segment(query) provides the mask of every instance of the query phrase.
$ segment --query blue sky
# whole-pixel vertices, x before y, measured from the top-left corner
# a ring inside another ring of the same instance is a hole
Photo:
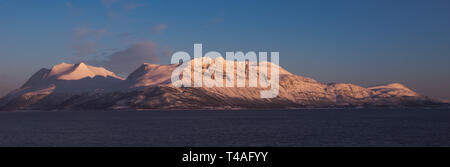
[[[20,86],[35,72],[41,68],[64,62],[76,63],[82,61],[95,65],[102,65],[115,72],[125,75],[144,62],[168,65],[171,51],[192,51],[194,43],[202,43],[205,51],[280,51],[280,64],[289,71],[324,82],[338,82],[353,83],[364,86],[396,82],[400,82],[425,95],[441,98],[450,98],[450,1],[444,0],[422,1],[408,0],[352,0],[278,1],[246,0],[234,1],[193,1],[95,0],[74,0],[70,1],[58,0],[32,1],[18,0],[0,0],[0,78],[0,95]]]

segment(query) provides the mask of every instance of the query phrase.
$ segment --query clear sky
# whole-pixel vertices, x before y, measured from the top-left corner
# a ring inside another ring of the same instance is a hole
[[[208,0],[200,1],[175,1],[171,0],[155,1],[133,0],[52,0],[33,1],[23,0],[0,0],[0,95],[20,86],[35,72],[41,68],[64,62],[76,63],[82,61],[95,65],[102,65],[115,72],[125,75],[144,62],[168,65],[171,51],[193,51],[193,43],[202,43],[204,51],[280,51],[280,64],[289,71],[324,82],[345,82],[366,86],[396,82],[400,82],[420,93],[434,97],[450,99],[450,0],[366,0],[338,1],[334,0],[288,1],[237,0],[217,1]]]

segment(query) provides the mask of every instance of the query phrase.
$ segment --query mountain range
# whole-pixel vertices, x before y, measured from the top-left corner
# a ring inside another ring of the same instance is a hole
[[[260,98],[260,92],[264,88],[256,87],[214,87],[210,88],[202,87],[174,87],[171,82],[171,73],[181,64],[162,65],[145,63],[139,67],[126,78],[122,78],[104,68],[91,66],[82,63],[76,64],[69,64],[63,63],[54,66],[50,69],[42,69],[38,71],[20,88],[11,92],[0,99],[0,111],[25,110],[108,110],[171,109],[250,109],[254,108],[269,109],[302,108],[335,108],[350,107],[354,108],[379,107],[436,107],[448,105],[447,103],[421,95],[399,83],[395,83],[370,87],[366,87],[345,83],[324,83],[308,78],[293,74],[280,67],[279,77],[280,89],[277,97],[266,99]],[[189,66],[193,72],[202,73],[209,67],[204,65],[199,72]],[[220,57],[213,59],[213,62],[220,62],[231,63]],[[194,62],[202,62],[207,57],[190,60]],[[231,74],[224,73],[224,78]],[[246,68],[250,65],[246,62]]]

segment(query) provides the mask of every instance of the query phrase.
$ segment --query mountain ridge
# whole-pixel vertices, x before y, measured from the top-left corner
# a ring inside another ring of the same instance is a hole
[[[400,83],[396,83],[366,87],[345,83],[322,83],[312,79],[293,74],[280,67],[280,89],[277,97],[270,99],[261,99],[259,95],[260,91],[265,89],[258,87],[228,88],[217,87],[207,88],[174,87],[171,83],[171,73],[179,64],[164,65],[144,63],[125,79],[119,77],[112,72],[100,67],[89,66],[83,63],[75,64],[60,63],[49,69],[44,68],[35,73],[23,86],[0,99],[0,110],[22,110],[33,109],[42,110],[87,109],[230,109],[267,108],[321,108],[354,107],[431,107],[446,105],[442,102],[432,99],[415,92]],[[193,64],[185,69],[197,73],[214,72],[218,69],[202,64],[201,71],[196,71]],[[215,58],[212,63],[231,63],[219,58]],[[253,63],[246,63],[246,69],[255,68]],[[203,62],[204,58],[199,59],[192,59],[193,62]],[[248,77],[245,75],[235,75],[239,77]],[[225,78],[231,74],[223,74]]]

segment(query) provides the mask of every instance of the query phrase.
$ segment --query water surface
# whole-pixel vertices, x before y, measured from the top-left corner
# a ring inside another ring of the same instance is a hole
[[[100,111],[78,112],[24,112],[0,113],[0,146],[450,146],[450,110],[427,109],[423,110],[363,109],[305,109],[303,110],[263,110],[229,111]]]

